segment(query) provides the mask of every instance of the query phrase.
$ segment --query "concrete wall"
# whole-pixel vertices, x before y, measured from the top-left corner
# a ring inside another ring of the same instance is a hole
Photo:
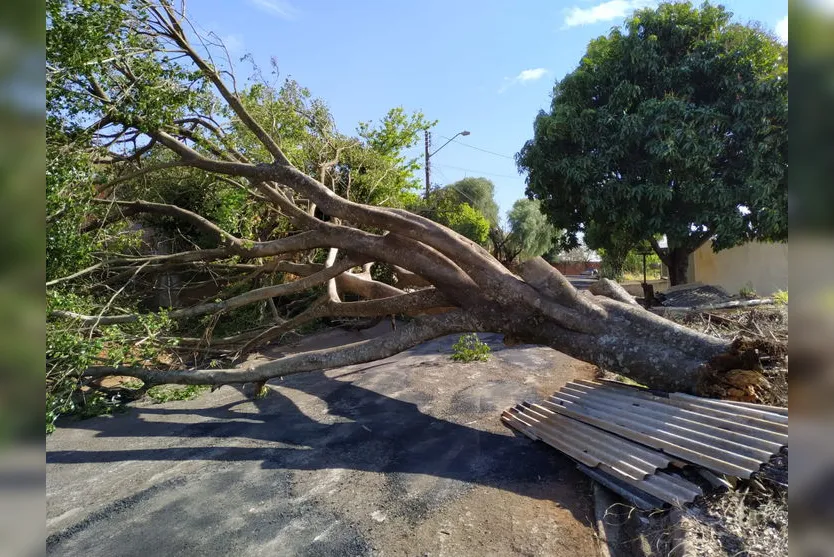
[[[752,242],[716,253],[712,251],[711,241],[691,254],[689,261],[688,282],[699,282],[721,286],[732,295],[750,283],[758,295],[767,296],[778,290],[788,290],[788,243],[768,243]]]
[[[637,297],[643,297],[642,281],[624,281],[619,284],[630,294]],[[665,292],[670,286],[669,280],[665,278],[663,279],[651,279],[646,282],[652,285],[655,293]]]

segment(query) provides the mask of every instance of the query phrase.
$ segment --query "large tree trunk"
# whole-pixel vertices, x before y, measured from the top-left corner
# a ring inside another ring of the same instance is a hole
[[[670,286],[674,286],[684,284],[688,281],[687,276],[689,264],[689,258],[691,251],[681,247],[677,247],[668,250],[668,260],[667,264],[669,271]]]
[[[150,383],[214,384],[260,382],[276,377],[382,359],[441,335],[468,332],[499,332],[516,341],[542,344],[658,389],[698,393],[704,384],[729,369],[754,367],[758,362],[747,348],[692,331],[644,310],[615,283],[603,279],[589,292],[579,292],[557,271],[540,257],[523,263],[514,274],[480,246],[444,226],[404,210],[365,205],[342,198],[324,184],[293,166],[278,144],[251,115],[215,69],[200,56],[188,41],[180,15],[165,2],[131,22],[131,31],[158,37],[167,53],[173,44],[214,89],[239,121],[263,147],[272,160],[251,161],[235,148],[228,136],[201,112],[148,130],[149,122],[139,132],[133,116],[119,120],[99,82],[91,86],[91,104],[99,103],[102,120],[135,134],[144,134],[173,161],[152,166],[141,161],[142,147],[132,154],[106,152],[102,158],[121,166],[116,178],[104,188],[174,166],[182,166],[216,179],[231,180],[292,225],[296,232],[268,241],[237,237],[202,216],[175,205],[137,200],[107,201],[130,209],[133,214],[154,213],[177,219],[217,238],[217,247],[144,258],[112,257],[46,286],[96,273],[131,279],[144,273],[210,265],[246,270],[249,277],[265,273],[291,273],[301,278],[167,312],[171,320],[218,314],[277,297],[311,290],[322,294],[305,311],[262,332],[215,339],[208,337],[205,342],[232,345],[243,354],[321,317],[376,317],[403,314],[416,317],[383,337],[354,344],[300,354],[243,368],[157,371],[143,368],[99,367],[85,370],[85,376],[129,375]],[[97,326],[141,321],[138,314],[105,315],[110,303],[97,316],[55,311],[52,317],[73,319],[92,332]],[[386,263],[400,273],[400,288],[372,280],[370,262]],[[674,250],[669,254],[673,285],[685,279],[688,252]],[[328,254],[325,264],[292,262],[288,257],[319,252]],[[182,120],[203,126],[208,141],[181,127]],[[345,293],[357,294],[362,301],[343,302]],[[119,98],[126,84],[112,90],[112,98]],[[117,68],[112,71],[130,81],[131,75]]]

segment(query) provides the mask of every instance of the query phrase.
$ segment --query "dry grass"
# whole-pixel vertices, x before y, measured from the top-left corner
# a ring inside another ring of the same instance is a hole
[[[637,516],[635,531],[630,532],[632,553],[638,555],[664,556],[671,555],[722,557],[788,557],[788,491],[782,480],[787,481],[787,449],[749,481],[740,481],[735,491],[712,491],[684,509],[667,513],[632,510]]]

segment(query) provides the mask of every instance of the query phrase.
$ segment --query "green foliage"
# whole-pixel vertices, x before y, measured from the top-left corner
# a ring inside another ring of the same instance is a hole
[[[484,216],[490,227],[498,226],[499,214],[499,208],[494,198],[495,186],[491,180],[481,177],[468,177],[443,187],[434,194],[450,198],[457,204],[466,203]]]
[[[406,151],[417,144],[423,131],[436,123],[428,121],[419,110],[408,115],[402,107],[392,109],[376,123],[363,121],[357,128],[357,136],[353,137],[339,133],[330,109],[323,100],[313,96],[310,90],[288,78],[278,89],[262,83],[253,84],[242,95],[243,104],[272,137],[279,138],[281,147],[291,162],[310,175],[323,180],[325,184],[339,194],[361,203],[399,207],[403,207],[417,198],[420,184],[414,173],[420,166],[418,159],[406,157]],[[256,160],[267,160],[271,158],[252,132],[232,116],[234,124],[233,142],[240,145],[239,150]],[[322,175],[322,165],[328,166]]]
[[[148,31],[149,5],[143,1],[81,0],[47,0],[47,70],[46,281],[64,278],[102,262],[109,264],[47,288],[46,418],[48,431],[62,414],[88,415],[113,410],[118,404],[95,391],[80,390],[79,378],[84,369],[96,365],[171,368],[177,337],[234,336],[264,321],[265,303],[254,304],[219,314],[170,322],[153,289],[172,275],[183,287],[182,297],[203,296],[202,287],[222,289],[204,295],[223,298],[284,278],[273,274],[252,277],[251,269],[265,260],[242,260],[237,256],[193,266],[149,265],[134,273],[124,258],[216,247],[217,235],[185,219],[142,211],[136,206],[103,202],[141,200],[172,205],[197,213],[250,245],[291,234],[289,219],[253,194],[247,180],[175,166],[177,156],[160,142],[147,143],[150,132],[164,130],[210,158],[243,156],[255,163],[270,163],[274,157],[216,94],[206,75],[184,57],[171,53],[171,45]],[[298,168],[354,202],[395,207],[411,206],[419,199],[420,181],[413,175],[420,162],[406,155],[433,123],[421,113],[394,108],[377,121],[360,123],[355,134],[340,134],[327,104],[293,79],[268,84],[256,67],[251,80],[236,80],[235,91],[244,107]],[[140,313],[139,322],[82,328],[77,323],[50,314],[55,309],[90,315]],[[448,222],[482,242],[486,238],[485,218],[468,206],[456,208]],[[293,314],[303,311],[315,298],[315,291],[291,297]],[[188,389],[173,394],[160,390],[158,396],[170,399],[191,396]],[[321,262],[327,250],[309,253],[314,262]],[[139,169],[162,167],[130,179]],[[226,81],[228,68],[218,68]]]
[[[376,262],[371,268],[371,275],[372,279],[378,281],[391,285],[395,285],[395,280],[393,267],[389,264]]]
[[[74,271],[90,265],[93,261],[92,253],[95,248],[94,238],[80,234],[79,229],[92,212],[91,204],[92,188],[79,188],[78,184],[90,180],[89,163],[81,154],[71,152],[67,149],[60,150],[50,145],[47,150],[46,181],[46,212],[47,216],[46,231],[46,276],[48,280],[67,275]]]
[[[452,229],[471,240],[482,245],[486,243],[490,228],[490,224],[486,217],[479,211],[475,209],[468,203],[459,201],[457,193],[452,190],[443,188],[432,193],[428,202],[422,201],[411,206],[410,209]]]
[[[772,294],[772,298],[777,305],[788,305],[788,291],[780,289]]]
[[[640,9],[623,26],[591,42],[577,69],[555,84],[550,112],[540,112],[534,123],[534,136],[517,155],[518,168],[527,172],[527,194],[543,201],[543,209],[555,226],[566,230],[562,247],[570,248],[577,244],[577,234],[590,226],[598,228],[596,247],[625,252],[638,242],[665,233],[671,249],[691,253],[705,238],[713,236],[716,251],[754,239],[781,240],[787,238],[787,49],[762,29],[730,23],[731,14],[722,7],[705,4],[697,10],[688,3],[662,3],[656,10]]]
[[[118,101],[108,105],[109,121],[133,125],[143,130],[154,129],[184,115],[184,108],[206,108],[210,98],[207,94],[208,84],[199,71],[189,70],[180,65],[168,54],[160,51],[153,38],[135,31],[135,25],[148,17],[148,6],[142,2],[93,1],[69,2],[61,0],[48,0],[46,4],[47,21],[46,50],[49,72],[47,91],[47,113],[54,118],[65,119],[66,127],[74,133],[81,133],[84,119],[89,123],[101,117],[99,103],[101,95],[91,96],[87,91],[119,92]],[[111,70],[114,61],[129,69],[131,77]]]
[[[160,385],[148,389],[146,395],[157,404],[172,401],[183,401],[192,399],[207,391],[210,387],[202,385],[172,386],[174,385]]]
[[[516,201],[508,214],[508,219],[511,233],[514,237],[521,251],[520,255],[525,259],[539,256],[545,254],[559,237],[558,231],[548,222],[547,218],[541,211],[541,201],[523,198]]]
[[[75,415],[86,417],[111,412],[119,406],[119,402],[106,399],[103,394],[96,392],[85,393],[79,390],[79,379],[82,372],[92,365],[115,366],[160,366],[160,358],[176,345],[177,341],[169,337],[170,331],[175,327],[165,311],[155,314],[146,314],[136,323],[103,326],[90,332],[78,328],[72,321],[51,319],[47,321],[46,340],[46,432],[51,433],[54,429],[55,420],[62,415]],[[97,306],[92,298],[80,296],[71,292],[49,291],[47,298],[47,311],[68,310],[84,313],[93,312]]]
[[[408,115],[402,107],[393,108],[376,124],[369,122],[360,123],[357,130],[360,141],[360,147],[346,151],[345,166],[340,168],[343,191],[347,191],[348,176],[351,181],[351,200],[374,205],[382,205],[403,208],[419,198],[420,182],[414,173],[421,165],[418,158],[407,158],[406,151],[418,143],[424,130],[429,129],[435,125],[437,121],[428,121],[420,110]]]
[[[487,239],[489,231],[489,223],[481,213],[466,203],[462,203],[456,207],[456,211],[449,212],[442,217],[446,222],[443,223],[457,232],[466,237],[479,244],[484,244]]]
[[[756,299],[758,296],[756,291],[751,282],[749,282],[739,290],[739,296],[745,300],[749,300]]]
[[[453,352],[451,359],[455,361],[465,362],[482,361],[488,361],[491,350],[489,346],[481,341],[475,333],[468,333],[460,336],[458,340],[453,346]]]

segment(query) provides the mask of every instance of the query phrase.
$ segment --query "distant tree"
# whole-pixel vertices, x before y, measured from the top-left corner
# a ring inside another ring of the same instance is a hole
[[[617,230],[610,230],[592,223],[585,228],[584,240],[588,246],[596,250],[599,254],[601,259],[600,276],[614,280],[622,280],[624,273],[626,260],[635,243],[630,235]]]
[[[498,206],[494,199],[494,184],[486,178],[475,178],[469,177],[432,191],[429,200],[417,199],[408,207],[413,211],[448,227],[481,245],[487,245],[490,229],[498,227]]]
[[[435,221],[448,227],[469,239],[481,245],[486,245],[490,228],[490,223],[482,213],[467,203],[457,203],[455,197],[435,192],[428,204],[427,208],[423,208],[420,212]]]
[[[547,217],[540,211],[541,203],[537,200],[532,200],[524,198],[516,201],[508,214],[509,228],[520,250],[519,254],[522,258],[527,259],[540,256],[548,251],[558,238],[559,232],[548,222]]]
[[[481,213],[487,220],[491,226],[497,226],[499,219],[499,208],[494,198],[495,186],[491,180],[481,177],[468,177],[443,187],[438,190],[443,196],[450,196],[459,203],[466,203]]]
[[[648,240],[669,269],[672,285],[685,281],[689,255],[712,237],[714,249],[721,250],[753,240],[777,241],[787,239],[787,90],[787,48],[761,28],[730,23],[732,13],[706,3],[698,10],[688,3],[663,3],[655,10],[638,10],[623,26],[591,42],[577,69],[555,84],[551,111],[538,113],[533,137],[517,155],[518,168],[528,172],[527,195],[543,201],[543,209],[555,226],[566,229],[562,247],[574,247],[579,232],[591,225],[597,229],[598,246],[609,252],[618,251],[611,238],[626,245]],[[653,238],[665,234],[669,248],[661,249]]]

